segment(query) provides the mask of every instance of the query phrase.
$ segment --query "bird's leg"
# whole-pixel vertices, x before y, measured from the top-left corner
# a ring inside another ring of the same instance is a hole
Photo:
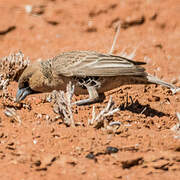
[[[79,106],[85,105],[89,105],[97,102],[100,100],[99,95],[95,87],[93,86],[86,86],[87,90],[89,94],[89,98],[87,99],[81,100],[74,103],[75,104]]]

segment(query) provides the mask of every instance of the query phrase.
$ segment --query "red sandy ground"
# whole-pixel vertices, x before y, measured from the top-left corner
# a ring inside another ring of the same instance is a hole
[[[2,98],[0,104],[0,179],[24,180],[49,179],[165,179],[180,179],[180,137],[170,129],[179,122],[175,114],[180,111],[180,94],[172,95],[168,89],[153,85],[135,85],[133,86],[125,86],[106,93],[106,100],[100,104],[96,104],[96,109],[101,110],[107,102],[111,94],[116,106],[120,106],[125,101],[127,94],[132,97],[135,103],[130,107],[115,114],[113,120],[122,122],[121,131],[115,134],[109,134],[107,130],[97,129],[87,125],[88,120],[91,116],[92,106],[78,107],[75,116],[75,121],[82,124],[74,128],[65,126],[60,119],[56,121],[51,120],[55,115],[50,104],[43,101],[44,94],[32,95],[24,100],[32,109],[20,108],[16,111],[23,123],[16,122],[5,116]],[[172,0],[123,0],[119,1],[115,0],[108,1],[104,0],[28,0],[21,1],[15,0],[0,0],[0,57],[6,56],[10,53],[20,50],[33,61],[39,58],[46,59],[65,51],[76,50],[93,50],[106,53],[110,50],[118,19],[125,25],[121,28],[114,54],[120,53],[125,47],[129,54],[138,46],[135,59],[147,62],[146,68],[149,73],[154,74],[166,81],[174,82],[180,87],[180,18],[178,1]],[[109,145],[120,149],[117,153],[110,154],[104,153]],[[15,97],[17,82],[12,82],[9,87],[9,91]],[[95,154],[94,159],[85,158],[90,152]],[[28,14],[27,9],[29,4],[33,10]],[[43,114],[42,118],[36,114]],[[46,118],[47,114],[51,118]],[[147,108],[141,113],[145,107]]]

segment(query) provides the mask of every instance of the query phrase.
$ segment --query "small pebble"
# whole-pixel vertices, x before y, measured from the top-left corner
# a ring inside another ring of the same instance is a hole
[[[96,163],[97,161],[96,154],[95,156],[93,152],[91,152],[87,154],[86,157],[86,158],[94,160]]]
[[[94,159],[95,157],[94,153],[92,152],[91,152],[87,154],[86,157],[86,158],[90,159]]]
[[[32,6],[30,5],[25,5],[25,7],[24,7],[26,12],[29,13],[33,12],[32,11]]]
[[[116,153],[120,150],[118,148],[110,146],[109,145],[106,149],[106,153],[109,154]]]

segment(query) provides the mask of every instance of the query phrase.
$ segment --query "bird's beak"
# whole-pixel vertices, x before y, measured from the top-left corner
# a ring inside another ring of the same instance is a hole
[[[21,100],[25,99],[26,96],[33,93],[33,92],[30,87],[25,87],[27,88],[19,88],[21,89],[18,88],[16,95],[16,102],[20,102]]]

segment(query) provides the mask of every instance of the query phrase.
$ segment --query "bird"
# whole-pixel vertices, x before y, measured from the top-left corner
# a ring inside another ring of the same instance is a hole
[[[170,88],[174,92],[176,92],[177,87],[169,83],[163,81],[152,75],[148,74],[143,66],[143,65],[147,63],[142,62],[138,62],[116,55],[99,53],[94,51],[73,51],[69,52],[65,52],[47,60],[42,61],[33,63],[26,68],[21,75],[18,82],[18,89],[16,95],[16,101],[19,102],[26,98],[29,94],[46,92],[50,92],[54,90],[60,90],[65,91],[68,83],[70,82],[74,85],[75,89],[75,95],[85,94],[89,94],[89,98],[75,102],[76,105],[87,105],[99,102],[100,100],[100,95],[109,90],[119,87],[123,85],[134,84],[158,84]]]

